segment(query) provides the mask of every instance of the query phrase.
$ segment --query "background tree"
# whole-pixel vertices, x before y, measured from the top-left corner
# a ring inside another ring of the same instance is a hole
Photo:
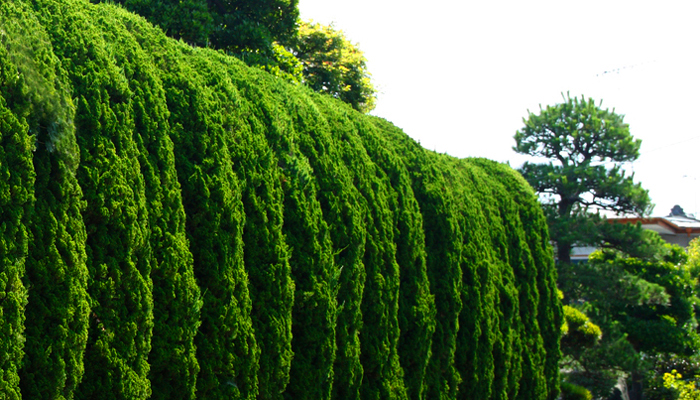
[[[326,26],[311,22],[301,22],[298,34],[292,45],[292,51],[303,65],[303,82],[314,90],[322,93],[326,93],[351,105],[354,109],[364,112],[368,112],[375,108],[376,91],[370,79],[370,74],[367,70],[365,57],[356,44],[351,43],[345,36],[342,31],[335,30],[332,26]]]
[[[645,400],[665,400],[671,398],[677,398],[681,400],[697,399],[700,393],[700,354],[696,353],[689,357],[677,354],[657,356],[653,358],[654,365],[651,373],[647,378],[645,389]],[[700,240],[696,238],[686,248],[688,259],[685,265],[686,272],[691,276],[695,297],[700,291],[699,279],[700,275]],[[699,305],[697,301],[694,305],[696,316]]]
[[[563,305],[564,317],[564,324],[562,328],[562,332],[561,347],[564,354],[572,356],[574,358],[579,358],[583,351],[598,344],[602,336],[602,332],[599,326],[593,323],[587,315],[572,306]]]
[[[210,0],[113,0],[129,10],[143,16],[170,36],[198,46],[209,46],[226,51],[243,59],[250,58],[258,63],[275,59],[274,42],[286,44],[295,37],[299,13],[298,8],[298,0],[236,0],[232,1]],[[91,0],[98,3],[104,0]]]
[[[273,46],[275,42],[285,45],[293,39],[296,33],[299,13],[298,8],[298,0],[235,0],[231,1],[217,0],[206,0],[214,22],[214,29],[210,35],[211,45],[215,48],[224,50],[239,57],[248,54],[262,54],[272,58],[274,53]]]
[[[215,30],[214,17],[206,0],[108,0],[121,5],[126,9],[143,17],[153,24],[160,27],[167,35],[176,39],[180,39],[192,45],[205,46],[210,42],[210,37]],[[94,3],[104,2],[106,0],[90,0]]]
[[[567,279],[560,279],[559,285],[565,294],[565,302],[582,311],[602,328],[603,337],[597,346],[580,346],[576,351],[566,352],[570,359],[567,368],[569,381],[586,387],[600,398],[610,393],[619,378],[624,376],[628,377],[630,399],[641,399],[643,388],[656,375],[661,375],[669,370],[655,371],[658,366],[665,368],[664,364],[656,361],[671,357],[691,357],[698,347],[699,339],[695,328],[697,324],[694,307],[697,300],[694,286],[696,281],[685,262],[686,256],[682,248],[664,243],[657,233],[649,231],[645,233],[645,242],[658,248],[656,254],[648,257],[632,257],[619,251],[609,250],[598,251],[591,255],[589,262],[576,265],[566,265],[563,271]],[[566,349],[566,340],[562,340],[562,347]],[[568,273],[575,268],[575,273]]]
[[[144,17],[153,24],[158,26],[169,36],[197,46],[207,46],[226,51],[252,66],[256,66],[292,82],[302,82],[316,91],[329,94],[349,104],[358,111],[368,112],[375,108],[376,90],[371,82],[364,55],[357,45],[350,42],[341,31],[336,30],[331,26],[299,21],[298,0],[240,0],[234,1],[212,0],[110,0],[122,5],[127,9]],[[96,3],[106,0],[90,0]]]
[[[148,19],[151,23],[160,27],[167,35],[176,39],[181,39],[188,43],[200,46],[205,46],[210,42],[210,37],[215,30],[214,17],[206,0],[115,0],[114,2],[122,5],[127,9]],[[98,3],[103,0],[91,0]]]
[[[638,159],[641,140],[632,137],[622,115],[601,107],[602,102],[596,105],[593,99],[571,98],[567,93],[563,103],[541,109],[539,115],[528,111],[528,117],[523,120],[525,126],[516,133],[514,150],[522,154],[549,159],[548,163],[540,164],[526,162],[519,170],[543,199],[551,236],[557,247],[557,257],[560,262],[569,262],[572,248],[578,245],[591,245],[607,247],[619,247],[630,239],[630,233],[638,236],[641,229],[623,225],[608,225],[597,212],[603,210],[624,213],[646,214],[652,209],[648,193],[623,170],[622,164]]]

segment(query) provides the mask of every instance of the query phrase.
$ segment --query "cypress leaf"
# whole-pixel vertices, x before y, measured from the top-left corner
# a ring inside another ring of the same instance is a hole
[[[31,235],[26,262],[25,285],[31,289],[25,315],[28,322],[25,332],[25,354],[19,375],[21,392],[25,398],[71,398],[83,375],[83,356],[86,344],[89,307],[87,293],[87,273],[85,249],[85,229],[82,221],[80,200],[82,193],[75,176],[79,152],[75,140],[73,121],[74,109],[68,90],[65,73],[60,67],[48,38],[31,11],[20,3],[13,24],[6,25],[8,36],[9,59],[14,59],[25,78],[22,90],[30,102],[15,105],[24,109],[30,132],[34,133],[33,163],[36,176],[34,187],[36,201],[29,225]]]
[[[121,10],[114,10],[115,22],[101,21],[102,29],[120,38],[124,44],[122,53],[115,55],[116,61],[129,75],[128,83],[132,94],[134,121],[134,140],[138,147],[139,161],[144,178],[150,227],[150,244],[153,250],[154,261],[151,276],[153,283],[154,321],[152,347],[148,360],[151,367],[149,376],[153,389],[152,398],[171,399],[196,399],[196,380],[199,370],[194,339],[200,324],[200,316],[202,304],[201,293],[194,276],[193,261],[185,231],[185,217],[180,188],[175,167],[174,146],[170,137],[169,116],[163,87],[154,67],[154,61],[140,46],[140,38],[133,33],[133,25],[119,21],[131,16]],[[155,40],[158,36],[151,31],[146,40]],[[132,30],[124,29],[131,25]]]
[[[548,397],[547,384],[548,378],[545,373],[546,352],[539,325],[538,305],[540,300],[540,296],[538,288],[538,277],[540,273],[531,252],[525,236],[523,225],[527,220],[521,216],[520,206],[519,202],[537,208],[533,194],[527,190],[520,191],[508,184],[507,175],[503,173],[492,162],[476,162],[493,176],[501,179],[493,180],[492,186],[504,185],[498,192],[503,195],[497,198],[505,229],[508,249],[508,261],[514,274],[519,295],[521,340],[521,375],[516,399],[544,399]],[[552,272],[544,270],[545,274]]]
[[[285,134],[283,124],[275,120],[280,113],[266,95],[257,91],[257,85],[245,85],[239,80],[237,84],[243,99],[235,99],[237,107],[228,116],[231,121],[231,144],[230,149],[235,172],[245,180],[243,203],[246,216],[246,225],[244,230],[245,264],[250,280],[250,293],[253,306],[251,317],[257,340],[261,349],[259,377],[259,399],[281,399],[289,381],[293,354],[292,347],[292,311],[296,298],[290,263],[290,252],[283,233],[283,209],[284,201],[280,178],[277,168],[278,160],[266,136],[281,136]],[[233,66],[226,72],[234,76],[248,77],[247,81],[254,80],[254,75],[247,75]]]
[[[262,126],[271,148],[275,149],[278,158],[279,179],[285,192],[284,199],[284,230],[287,242],[292,252],[290,261],[296,288],[292,318],[292,345],[294,357],[290,373],[290,381],[284,394],[284,398],[299,399],[329,399],[334,378],[333,364],[336,354],[335,331],[337,319],[337,281],[342,269],[337,269],[333,262],[333,251],[328,226],[324,221],[318,196],[318,186],[310,163],[297,146],[299,135],[294,110],[300,107],[286,90],[282,90],[276,85],[271,85],[275,102],[287,106],[282,109],[271,110],[266,108],[261,110],[262,120],[277,120],[266,129]],[[238,86],[243,88],[251,104],[263,94],[251,88],[248,83],[239,81]]]
[[[454,365],[459,316],[463,306],[461,295],[462,288],[461,249],[463,240],[454,206],[456,199],[452,198],[449,188],[434,160],[430,159],[424,151],[414,155],[409,168],[413,176],[413,189],[420,206],[425,227],[427,267],[431,291],[435,296],[436,316],[431,353],[427,371],[426,390],[426,397],[439,399],[456,398],[456,393],[461,377]]]
[[[476,165],[498,177],[503,188],[503,192],[510,193],[519,208],[519,219],[523,224],[524,233],[537,271],[537,288],[539,296],[537,317],[543,340],[544,350],[544,372],[546,384],[547,399],[552,400],[558,396],[559,390],[559,372],[558,361],[561,356],[559,344],[561,337],[561,327],[563,323],[563,313],[556,287],[557,276],[552,256],[552,250],[544,217],[534,194],[521,176],[512,170],[485,159],[478,159],[473,161]]]
[[[148,359],[153,323],[153,305],[150,272],[153,260],[149,241],[149,228],[144,181],[138,160],[138,150],[133,140],[134,122],[131,95],[124,72],[115,62],[115,49],[92,22],[106,17],[104,10],[75,4],[65,5],[50,0],[34,4],[40,18],[54,42],[61,43],[61,47],[54,46],[57,55],[64,60],[64,66],[74,87],[83,89],[78,99],[75,121],[77,142],[81,150],[81,162],[77,175],[87,203],[83,216],[87,231],[86,251],[89,274],[88,290],[91,300],[90,325],[84,363],[90,365],[76,394],[76,398],[91,398],[105,392],[113,393],[116,398],[146,398],[151,396]],[[62,6],[63,19],[50,11]]]
[[[494,301],[492,315],[498,315],[498,328],[495,334],[493,349],[494,366],[491,399],[510,399],[516,396],[519,386],[520,374],[519,327],[520,322],[518,309],[519,303],[517,299],[518,293],[515,286],[513,272],[508,263],[508,254],[506,234],[500,209],[491,199],[501,196],[508,196],[499,184],[494,182],[491,174],[481,168],[470,168],[472,175],[479,180],[479,184],[474,184],[471,192],[475,195],[478,203],[487,222],[482,229],[489,234],[492,251],[490,261],[494,277],[494,282],[498,296]],[[476,160],[469,160],[467,164],[474,165]]]
[[[403,375],[398,356],[398,344],[399,334],[398,309],[399,270],[396,261],[396,249],[393,236],[393,213],[390,209],[387,175],[372,162],[361,142],[355,126],[350,117],[354,112],[343,106],[327,103],[326,99],[315,102],[326,115],[326,119],[331,126],[332,137],[334,142],[343,144],[341,153],[337,156],[345,165],[352,181],[362,197],[367,208],[363,224],[366,229],[367,238],[363,259],[366,273],[365,292],[361,305],[363,327],[360,334],[361,360],[364,372],[360,393],[362,398],[395,398],[400,399],[406,397]]]
[[[243,235],[245,218],[242,200],[243,184],[234,172],[222,112],[228,106],[221,103],[216,93],[206,83],[206,77],[200,77],[192,68],[181,61],[183,51],[188,51],[182,46],[157,61],[169,72],[163,76],[170,113],[171,136],[175,146],[176,168],[182,191],[183,204],[187,217],[187,232],[194,260],[194,272],[203,294],[203,302],[201,326],[195,340],[201,371],[197,381],[197,397],[218,398],[253,399],[258,395],[258,376],[260,349],[254,333],[251,317],[252,306],[243,254]],[[200,68],[207,67],[207,59],[201,59]]]
[[[18,121],[6,106],[4,97],[0,102],[0,142],[2,149],[0,156],[0,172],[2,179],[0,194],[0,217],[3,222],[0,240],[0,324],[2,331],[0,342],[0,351],[4,356],[0,365],[0,391],[7,399],[20,399],[18,371],[23,357],[25,310],[27,302],[27,290],[22,281],[25,271],[25,261],[28,251],[27,210],[31,205],[33,194],[31,189],[34,171],[32,167],[30,154],[31,143],[27,134],[28,127]]]
[[[24,78],[19,72],[16,66],[11,63],[3,30],[3,42],[0,46],[0,222],[0,283],[0,354],[4,355],[0,361],[0,394],[9,400],[21,399],[18,374],[24,353],[25,308],[27,304],[27,289],[23,281],[30,237],[28,226],[34,199],[34,192],[33,188],[35,176],[32,160],[33,137],[30,135],[28,123],[21,117],[26,116],[27,109],[22,109],[19,116],[10,109],[18,103],[14,99],[20,100],[20,107],[23,100],[21,96]],[[2,27],[6,26],[8,13],[15,13],[12,5],[1,4],[0,9],[0,20]]]
[[[360,333],[363,326],[360,306],[364,292],[365,278],[365,267],[362,260],[366,238],[365,229],[362,223],[365,208],[345,166],[340,163],[340,153],[337,144],[330,135],[329,123],[312,98],[304,103],[295,102],[290,107],[298,135],[294,137],[294,145],[307,159],[316,181],[320,211],[328,228],[332,247],[333,263],[323,263],[330,267],[328,288],[336,295],[337,306],[336,315],[330,315],[324,325],[336,320],[334,343],[335,357],[325,357],[317,362],[311,353],[305,357],[310,365],[300,367],[299,372],[309,371],[321,362],[326,368],[326,359],[332,363],[332,378],[319,372],[324,388],[314,388],[313,381],[295,383],[292,387],[297,393],[307,387],[326,396],[325,384],[332,384],[330,398],[359,399],[363,373],[363,369],[360,359]],[[297,329],[304,329],[303,325]]]
[[[296,287],[295,302],[293,313],[293,336],[292,345],[295,353],[290,374],[290,382],[283,396],[289,399],[330,399],[332,385],[334,381],[333,364],[336,352],[335,333],[337,314],[336,296],[338,275],[342,273],[333,263],[332,245],[327,224],[323,219],[316,183],[310,174],[311,168],[308,161],[291,140],[286,140],[280,147],[280,160],[283,172],[280,177],[285,188],[285,222],[284,227],[287,241],[292,251],[291,265]]]
[[[432,336],[435,329],[435,308],[434,297],[431,293],[427,273],[425,246],[425,234],[420,210],[412,189],[409,174],[403,159],[399,157],[400,151],[393,147],[396,136],[386,139],[387,131],[393,131],[397,129],[383,120],[376,118],[370,121],[358,120],[358,134],[362,138],[364,147],[374,162],[387,173],[391,186],[391,197],[395,199],[390,208],[394,214],[394,239],[397,247],[396,258],[400,272],[399,303],[399,327],[401,334],[399,338],[398,349],[401,366],[404,371],[404,384],[409,398],[414,399],[424,398],[426,370],[431,353]]]

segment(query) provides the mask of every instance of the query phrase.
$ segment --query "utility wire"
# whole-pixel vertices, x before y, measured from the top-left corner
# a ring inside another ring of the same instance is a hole
[[[644,151],[641,153],[646,154],[661,150],[681,144],[695,140],[699,138],[700,138],[700,135],[696,135],[696,136],[684,139],[680,141],[661,146],[650,150]]]

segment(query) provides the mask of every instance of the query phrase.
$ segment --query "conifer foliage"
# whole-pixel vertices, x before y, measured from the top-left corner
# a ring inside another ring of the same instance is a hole
[[[336,99],[288,83],[226,55],[169,39],[159,30],[118,6],[81,0],[11,0],[0,3],[0,352],[0,398],[123,399],[554,399],[558,393],[559,336],[562,319],[545,219],[529,186],[509,167],[479,159],[459,160],[425,150],[387,121],[360,113]]]

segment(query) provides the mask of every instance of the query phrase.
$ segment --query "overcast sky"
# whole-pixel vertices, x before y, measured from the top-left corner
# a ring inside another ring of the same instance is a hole
[[[394,123],[427,148],[459,157],[484,157],[518,166],[525,160],[512,151],[514,132],[520,128],[528,109],[534,112],[547,105],[561,102],[561,92],[603,100],[603,106],[624,115],[633,136],[643,141],[640,159],[629,167],[651,196],[656,206],[654,216],[666,215],[674,204],[680,204],[688,213],[699,212],[697,195],[700,188],[700,130],[698,118],[700,114],[700,25],[698,19],[700,7],[692,2],[594,1],[485,1],[433,0],[429,2],[408,0],[299,0],[301,18],[327,24],[332,23],[364,51],[375,84],[380,92],[374,114]]]

